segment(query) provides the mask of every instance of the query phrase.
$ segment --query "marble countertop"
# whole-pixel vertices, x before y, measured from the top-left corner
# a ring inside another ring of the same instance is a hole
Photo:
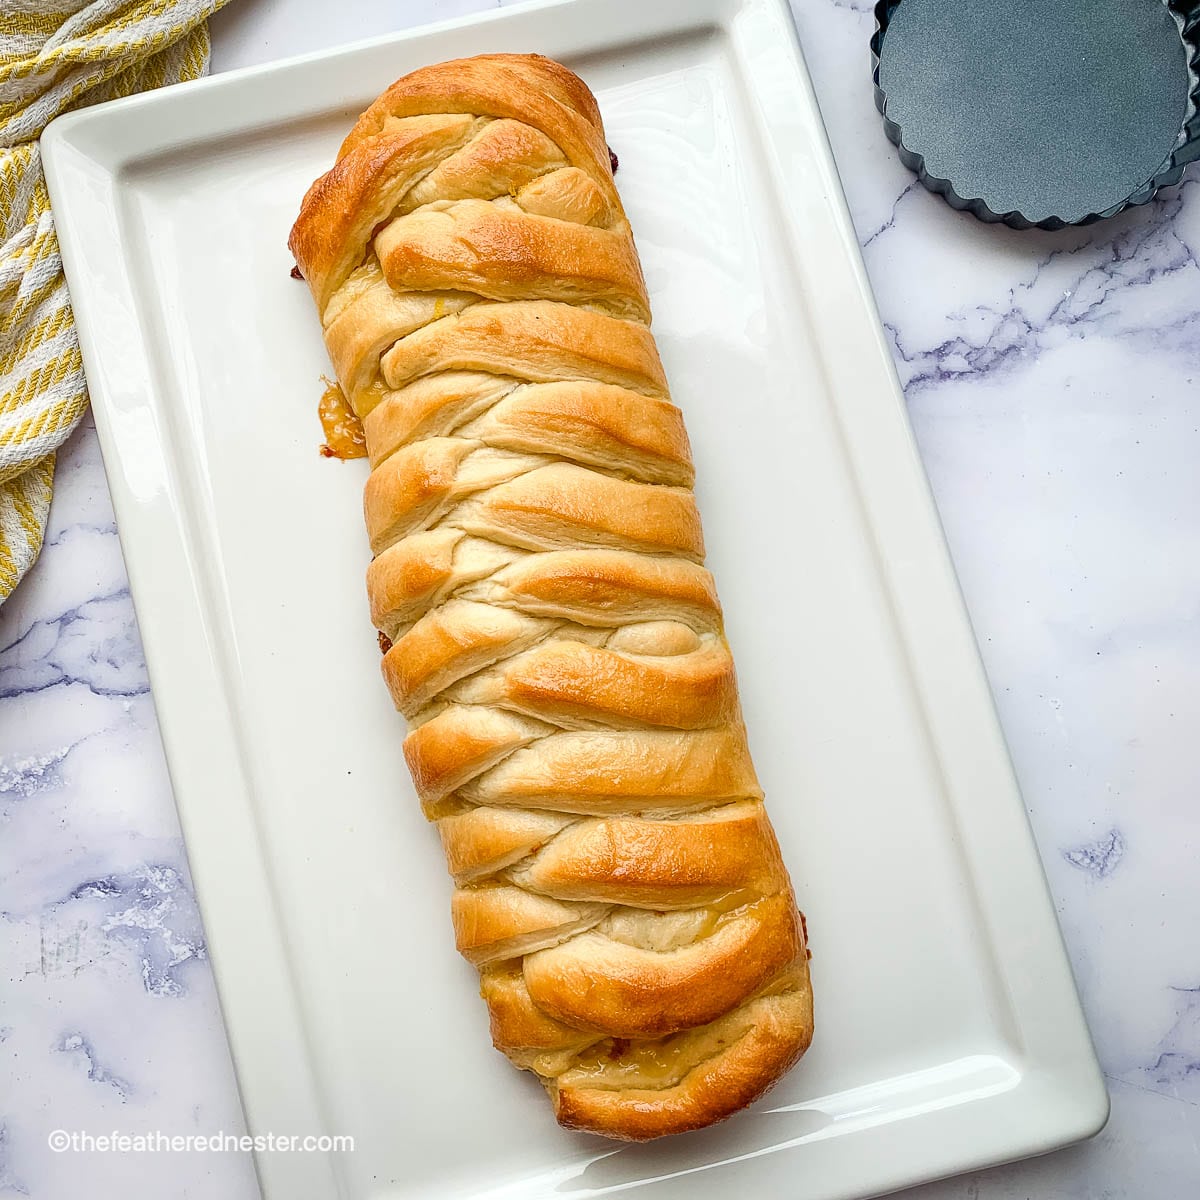
[[[1106,224],[1054,234],[982,226],[921,189],[893,154],[873,108],[869,76],[870,0],[793,0],[795,14],[916,431],[1021,782],[1114,1105],[1108,1128],[1090,1144],[918,1190],[927,1200],[1183,1200],[1200,1182],[1200,757],[1195,752],[1200,705],[1200,417],[1195,403],[1200,347],[1200,177]],[[94,431],[87,422],[62,453],[46,549],[32,574],[0,612],[0,1020],[0,1196],[249,1200],[259,1194],[246,1154],[118,1155],[52,1154],[44,1143],[47,1128],[240,1132],[244,1129]],[[329,6],[318,0],[236,0],[212,21],[216,72],[487,7],[486,0],[419,0]]]

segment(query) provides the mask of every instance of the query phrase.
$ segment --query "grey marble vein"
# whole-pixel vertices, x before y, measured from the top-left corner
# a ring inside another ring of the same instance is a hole
[[[27,799],[39,793],[58,787],[61,782],[61,765],[71,751],[69,745],[45,753],[21,757],[11,756],[0,759],[0,797],[13,797],[19,799]]]
[[[1139,1070],[1127,1074],[1126,1078],[1147,1088],[1200,1107],[1200,985],[1187,987],[1174,987],[1176,1016],[1173,1022],[1157,1046],[1155,1060]]]
[[[1113,829],[1099,840],[1064,849],[1062,853],[1065,860],[1075,867],[1099,879],[1107,878],[1120,864],[1125,852],[1125,841],[1119,829]]]
[[[147,992],[156,996],[183,996],[186,991],[186,965],[207,957],[203,931],[193,894],[178,870],[171,865],[149,864],[125,875],[89,880],[78,885],[56,908],[78,906],[90,912],[103,934],[133,950],[140,962],[142,981]]]
[[[891,207],[890,213],[885,221],[862,239],[862,247],[864,251],[885,234],[894,229],[898,218],[900,207],[907,197],[914,194],[921,186],[920,182],[914,178],[902,190]]]
[[[0,646],[0,700],[65,685],[81,685],[99,696],[131,696],[147,694],[149,687],[127,586],[116,593],[96,597],[77,607],[32,624],[6,645]]]
[[[953,308],[945,316],[955,334],[931,345],[904,322],[885,320],[909,399],[938,384],[1011,371],[1028,365],[1039,353],[1093,334],[1129,341],[1149,351],[1174,355],[1190,370],[1199,360],[1195,340],[1189,333],[1200,316],[1200,272],[1191,235],[1179,227],[1192,221],[1198,188],[1190,178],[1178,188],[1096,233],[1082,246],[1075,245],[1081,235],[1076,229],[1052,236],[1069,243],[1032,262],[1024,279],[987,301]],[[895,230],[895,215],[867,238],[867,249]]]
[[[80,1032],[71,1032],[63,1035],[54,1048],[57,1052],[68,1056],[79,1064],[86,1074],[88,1080],[113,1090],[123,1103],[133,1094],[132,1086],[121,1077],[99,1061],[94,1050],[86,1038]]]
[[[27,1196],[31,1193],[26,1185],[16,1174],[10,1157],[11,1151],[8,1125],[0,1120],[0,1195],[20,1195]]]

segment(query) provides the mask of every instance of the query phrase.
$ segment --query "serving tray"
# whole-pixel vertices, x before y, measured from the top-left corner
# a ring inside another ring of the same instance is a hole
[[[873,1195],[938,1176],[1051,1149],[1097,1131],[1108,1106],[1041,872],[788,12],[781,0],[548,0],[116,102],[59,118],[43,137],[47,172],[99,430],[163,734],[248,1119],[254,1133],[353,1136],[353,1154],[261,1154],[257,1165],[267,1200],[536,1200],[642,1189],[661,1199],[763,1194],[822,1200]],[[818,1030],[811,1053],[767,1098],[721,1127],[637,1147],[558,1130],[538,1085],[492,1050],[474,971],[454,954],[442,855],[411,791],[366,609],[360,496],[366,465],[321,459],[315,409],[327,363],[308,291],[290,278],[286,236],[306,186],[327,167],[355,115],[395,76],[430,61],[492,50],[547,52],[579,71],[599,97],[654,306],[659,347],[692,438],[711,564],[722,592],[756,764],[811,933]]]

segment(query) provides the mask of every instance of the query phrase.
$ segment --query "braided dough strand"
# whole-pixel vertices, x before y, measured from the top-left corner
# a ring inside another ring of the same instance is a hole
[[[410,729],[404,749],[424,811],[437,825],[456,886],[451,910],[459,950],[479,968],[496,1046],[543,1081],[563,1125],[639,1140],[720,1121],[764,1092],[807,1049],[813,1029],[805,934],[751,763],[715,587],[706,569],[687,438],[649,330],[649,302],[630,228],[614,186],[600,114],[587,86],[559,64],[535,55],[487,55],[422,69],[400,79],[362,114],[329,172],[310,188],[289,242],[317,304],[334,369],[364,428],[372,468],[363,502],[373,556],[367,579],[373,620],[388,642],[382,674]]]

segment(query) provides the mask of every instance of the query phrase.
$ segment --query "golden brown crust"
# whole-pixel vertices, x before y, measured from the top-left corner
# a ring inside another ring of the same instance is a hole
[[[489,121],[470,142],[444,159],[409,191],[397,211],[407,213],[426,204],[466,199],[493,199],[505,196],[517,196],[543,176],[567,168],[566,161],[555,143],[539,130],[521,121],[500,118]]]
[[[444,816],[437,823],[450,873],[458,884],[467,884],[478,878],[494,875],[522,859],[536,854],[572,822],[572,818],[564,814],[533,811],[497,810],[482,805]]]
[[[493,673],[478,677],[455,691],[467,703],[494,705],[564,727],[605,725],[623,728],[646,726],[696,730],[726,724],[736,715],[737,699],[732,660],[724,640],[710,635],[694,654],[665,657],[633,656],[558,638],[511,657]]]
[[[690,449],[680,411],[668,401],[611,385],[588,380],[516,386],[474,420],[460,427],[461,436],[481,439],[490,445],[518,452],[554,455],[575,463],[617,472],[643,482],[691,488],[693,479]]]
[[[431,699],[457,681],[538,640],[553,628],[553,623],[486,604],[457,599],[440,606],[416,622],[383,656],[383,675],[397,708],[411,718]]]
[[[361,116],[339,151],[339,159],[364,142],[384,135],[392,121],[417,115],[454,113],[513,119],[538,130],[557,146],[566,160],[582,169],[611,194],[612,202],[619,207],[599,111],[593,94],[579,78],[556,61],[542,56],[497,54],[455,60],[422,68],[395,81]]]
[[[761,1097],[810,1046],[813,1031],[812,998],[806,966],[797,964],[793,988],[754,999],[704,1028],[671,1038],[656,1056],[660,1062],[680,1061],[682,1073],[668,1072],[664,1080],[639,1079],[634,1071],[623,1072],[623,1054],[614,1056],[608,1069],[567,1071],[545,1080],[559,1121],[565,1126],[626,1140],[644,1140],[700,1128],[725,1119]]]
[[[546,825],[536,826],[536,835],[524,843],[524,859],[509,876],[522,887],[557,899],[625,904],[657,910],[685,909],[719,902],[733,893],[771,895],[786,886],[786,875],[762,802],[753,799],[673,819],[624,816],[569,824],[565,815],[553,815],[562,825],[550,840]],[[472,813],[491,813],[492,809],[478,808]],[[523,813],[526,822],[536,814]],[[543,822],[552,818],[539,813]]]
[[[430,439],[416,444],[393,456],[369,477],[364,493],[364,517],[373,552],[378,553],[409,533],[421,531],[443,514],[458,480],[458,466],[472,451],[471,445],[459,439]]]
[[[365,417],[363,423],[370,449],[371,466],[376,467],[398,449],[431,437],[448,437],[473,416],[487,411],[516,386],[515,381],[480,372],[440,372],[417,380],[400,390],[386,393]]]
[[[436,823],[455,884],[452,913],[458,950],[479,969],[496,1047],[545,1083],[563,1125],[639,1140],[719,1121],[761,1095],[806,1049],[813,1031],[805,933],[750,759],[718,597],[704,557],[688,439],[650,332],[648,298],[630,228],[614,187],[600,114],[586,85],[560,65],[536,55],[487,55],[426,68],[399,79],[357,121],[331,170],[310,189],[289,240],[318,306],[333,368],[364,429],[370,467],[363,508],[373,554],[366,580],[389,693],[411,724],[403,749],[425,814]]]
[[[567,463],[540,465],[498,485],[460,507],[454,522],[467,531],[503,544],[536,551],[596,546],[703,559],[703,536],[693,494],[687,489],[648,485],[605,475]]]
[[[372,560],[367,572],[367,585],[373,624],[393,641],[400,626],[407,623],[433,604],[453,577],[456,548],[465,536],[459,529],[432,530],[397,541]]]
[[[526,754],[523,748],[514,749],[495,764],[457,785],[461,797],[469,802],[502,806],[513,805],[594,815],[658,812],[679,813],[761,795],[741,725],[731,725],[720,728],[691,731],[661,730],[618,730],[562,732],[538,739],[536,751]]]
[[[383,277],[376,263],[353,271],[350,281],[335,294],[336,306],[328,308],[325,339],[332,364],[344,391],[360,419],[366,419],[387,394],[379,372],[380,356],[400,339],[422,328],[432,320],[460,312],[474,302],[476,298],[452,292],[426,293],[394,291]]]
[[[481,301],[458,313],[443,316],[397,342],[381,359],[381,371],[388,386],[395,389],[424,375],[443,370],[482,371],[537,382],[569,381],[582,377],[627,388],[653,396],[666,396],[667,384],[652,336],[644,324],[552,301],[526,300],[505,303]]]
[[[393,210],[405,192],[424,171],[467,140],[474,121],[469,116],[437,114],[408,123],[396,134],[369,142],[342,158],[308,190],[288,243],[322,313],[335,290],[360,262],[377,221]]]
[[[488,1006],[493,1044],[520,1066],[537,1072],[544,1077],[551,1077],[570,1068],[579,1052],[602,1040],[603,1035],[580,1030],[553,1019],[531,1000],[519,966],[510,961],[485,967],[481,973],[481,994]]]
[[[556,945],[526,956],[523,969],[530,995],[541,1008],[563,1022],[630,1039],[651,1038],[711,1022],[736,1006],[795,959],[802,941],[791,892],[785,891],[754,900],[730,912],[690,910],[701,919],[690,923],[693,940],[682,945],[655,945],[664,934],[654,925],[666,925],[668,937],[687,928],[671,914],[629,913],[615,932],[626,937],[644,939],[649,945],[614,937],[612,928],[586,932],[567,945]]]
[[[471,590],[474,597],[537,615],[554,616],[588,625],[617,626],[653,619],[682,621],[700,631],[719,629],[721,613],[711,574],[695,563],[681,558],[652,556],[626,551],[588,548],[527,555],[502,568]]]
[[[419,798],[426,804],[442,799],[514,752],[536,740],[548,731],[547,727],[511,714],[480,706],[451,705],[411,731],[404,742],[404,752]]]
[[[501,208],[490,200],[468,199],[427,206],[393,220],[374,241],[384,277],[392,287],[418,291],[457,290],[495,300],[547,299],[600,305],[615,315],[645,321],[649,319],[649,307],[638,259],[625,233],[528,213],[519,207]]]
[[[458,950],[471,962],[480,965],[530,954],[569,939],[597,924],[605,915],[604,905],[560,902],[514,886],[489,884],[457,889],[453,895],[451,911]]]

